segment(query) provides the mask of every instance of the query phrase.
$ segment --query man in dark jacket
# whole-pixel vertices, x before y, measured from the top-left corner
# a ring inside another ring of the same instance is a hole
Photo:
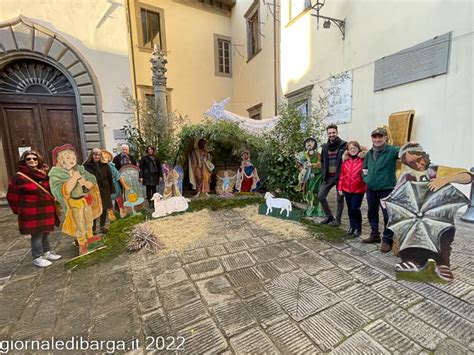
[[[372,131],[371,136],[373,146],[365,157],[363,171],[363,179],[367,186],[368,219],[371,227],[371,233],[369,238],[363,239],[364,243],[380,243],[379,222],[379,207],[382,207],[384,223],[383,239],[380,251],[384,253],[390,252],[393,241],[393,231],[387,228],[388,218],[388,212],[381,201],[390,195],[396,184],[396,164],[400,148],[386,143],[387,136],[384,128],[380,127]]]
[[[112,173],[108,164],[102,160],[102,151],[98,148],[94,148],[91,152],[88,159],[84,162],[83,166],[87,171],[95,176],[97,181],[102,202],[102,213],[100,217],[100,233],[107,233],[107,229],[105,227],[107,217],[108,211],[112,211],[113,206],[112,204],[111,195],[116,192],[113,182]],[[96,228],[97,219],[94,220],[93,229],[95,232]]]
[[[337,185],[340,173],[342,161],[342,156],[346,148],[347,143],[338,136],[338,130],[337,126],[332,124],[326,128],[328,138],[328,142],[322,145],[321,158],[321,167],[323,179],[319,192],[318,197],[326,217],[321,223],[336,227],[341,224],[341,218],[343,211],[344,203],[344,199],[343,195],[337,194],[337,206],[336,217],[334,218],[327,201],[327,196],[332,188]]]
[[[120,171],[121,167],[125,165],[131,164],[132,165],[137,165],[135,159],[129,153],[129,146],[126,144],[122,144],[121,149],[121,153],[114,157],[113,162],[117,170]]]

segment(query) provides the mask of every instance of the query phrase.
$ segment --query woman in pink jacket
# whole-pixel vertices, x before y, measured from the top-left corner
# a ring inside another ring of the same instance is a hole
[[[362,173],[364,158],[366,154],[366,148],[362,149],[360,145],[357,141],[350,141],[347,145],[346,150],[343,156],[343,161],[340,175],[338,183],[338,193],[345,196],[346,203],[347,203],[350,226],[347,232],[347,236],[359,237],[361,233],[362,216],[360,208],[362,203],[363,197],[366,190],[366,185],[362,179]]]

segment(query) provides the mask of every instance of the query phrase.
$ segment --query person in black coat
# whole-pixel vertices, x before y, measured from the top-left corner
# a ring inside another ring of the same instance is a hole
[[[153,207],[151,199],[156,192],[156,185],[158,185],[162,179],[163,175],[161,164],[159,160],[155,155],[155,148],[151,146],[147,146],[145,156],[141,160],[139,164],[140,170],[139,177],[142,184],[146,186],[146,196],[150,207]]]
[[[94,221],[93,230],[96,231],[96,224],[98,219],[100,219],[100,233],[107,233],[105,226],[107,218],[107,214],[109,214],[109,219],[114,220],[113,213],[113,206],[111,198],[111,194],[116,192],[113,182],[112,173],[108,164],[102,160],[102,151],[98,148],[94,148],[91,152],[88,158],[83,165],[85,169],[96,177],[97,182],[99,189],[102,202],[102,206],[103,210],[101,216]]]
[[[121,153],[115,156],[113,160],[113,162],[117,170],[120,171],[121,167],[125,165],[131,164],[136,166],[136,160],[129,153],[129,146],[126,144],[122,144],[121,147]]]

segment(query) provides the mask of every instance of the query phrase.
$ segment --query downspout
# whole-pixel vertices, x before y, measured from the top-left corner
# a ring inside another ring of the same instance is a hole
[[[134,49],[133,36],[132,31],[131,12],[129,0],[126,0],[127,11],[128,29],[129,34],[130,38],[131,54],[133,85],[135,100],[139,101],[138,100],[138,92],[137,88],[136,69],[135,62]],[[140,110],[136,109],[137,124],[139,131],[140,129],[140,122],[139,111]]]
[[[278,34],[277,27],[277,6],[276,4],[277,0],[274,0],[273,3],[273,15],[274,13],[273,28],[274,62],[274,111],[275,117],[278,113],[278,88],[279,74],[278,76],[279,67],[277,59],[278,58],[277,37],[277,32]]]

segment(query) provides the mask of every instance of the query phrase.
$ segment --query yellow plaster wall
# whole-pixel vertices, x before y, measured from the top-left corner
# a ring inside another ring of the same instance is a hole
[[[232,78],[223,77],[215,75],[214,57],[214,33],[230,37],[230,18],[227,16],[178,3],[171,0],[144,0],[139,2],[164,10],[164,15],[167,56],[167,87],[172,88],[171,97],[172,111],[177,110],[180,114],[188,116],[190,122],[197,122],[202,120],[202,114],[213,104],[213,100],[220,101],[232,95]],[[137,85],[151,86],[151,65],[149,61],[151,56],[151,50],[139,48],[136,15],[138,1],[130,0],[135,59],[136,65]]]
[[[274,29],[273,24],[274,18],[272,14],[273,7],[270,8],[261,1],[259,3],[260,15],[261,47],[261,51],[249,61],[247,63],[247,35],[246,20],[244,15],[253,3],[253,0],[238,0],[232,11],[232,36],[234,47],[233,53],[234,71],[232,86],[232,99],[228,110],[244,116],[248,116],[247,109],[262,102],[262,118],[270,117],[274,116],[275,101],[274,98],[274,46],[273,37]]]

